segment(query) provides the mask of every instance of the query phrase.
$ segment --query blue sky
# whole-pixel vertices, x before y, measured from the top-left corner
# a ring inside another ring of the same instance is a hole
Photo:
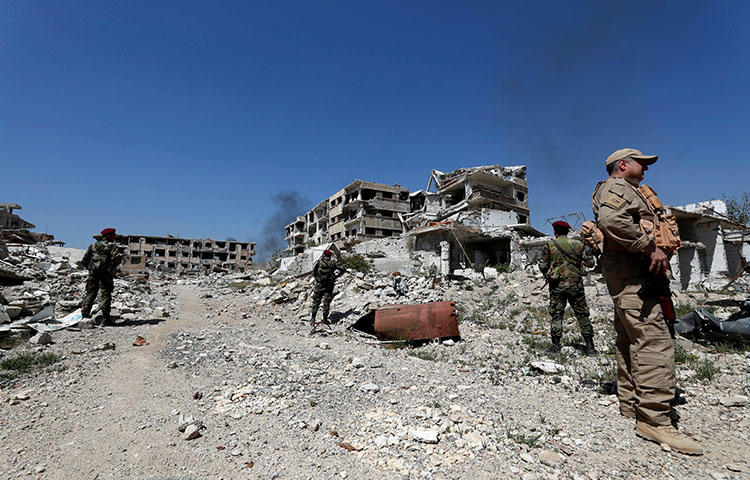
[[[21,215],[74,247],[85,247],[100,228],[114,226],[124,233],[200,235],[262,242],[261,232],[276,208],[272,195],[294,189],[315,204],[356,178],[423,189],[430,171],[496,163],[528,166],[532,225],[549,232],[545,218],[582,210],[590,217],[590,192],[604,174],[603,161],[614,149],[628,146],[662,156],[646,177],[665,203],[678,205],[749,191],[750,111],[749,2],[359,2],[138,1],[44,2],[27,0],[0,4],[0,202],[22,203]]]

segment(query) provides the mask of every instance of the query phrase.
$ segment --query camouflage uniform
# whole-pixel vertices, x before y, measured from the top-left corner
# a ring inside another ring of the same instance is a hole
[[[105,322],[109,322],[112,297],[114,274],[117,267],[122,260],[122,255],[116,243],[105,240],[100,240],[89,246],[81,262],[83,266],[89,270],[86,286],[86,292],[82,304],[82,315],[85,319],[90,317],[92,308],[97,295],[97,291],[100,291],[100,310]]]
[[[584,266],[591,268],[595,262],[589,251],[580,241],[563,236],[558,236],[555,240],[565,252],[576,260],[569,258],[559,250],[557,246],[551,241],[544,246],[539,268],[549,280],[550,303],[549,310],[551,318],[551,337],[562,337],[564,310],[568,302],[574,311],[584,338],[593,336],[593,328],[589,319],[589,310],[586,302],[583,283]]]
[[[591,202],[598,226],[605,235],[605,244],[602,259],[602,272],[614,304],[616,339],[616,354],[618,370],[617,389],[621,412],[652,425],[671,425],[671,402],[675,395],[676,382],[675,378],[674,347],[657,298],[642,298],[637,294],[650,275],[648,258],[643,252],[655,242],[639,226],[640,220],[658,221],[652,208],[643,195],[626,179],[619,177],[611,177],[597,185]]]
[[[322,299],[323,304],[322,321],[327,322],[330,309],[330,305],[333,297],[333,292],[338,271],[344,270],[329,256],[324,256],[314,265],[312,273],[315,280],[312,309],[311,322],[314,322]]]

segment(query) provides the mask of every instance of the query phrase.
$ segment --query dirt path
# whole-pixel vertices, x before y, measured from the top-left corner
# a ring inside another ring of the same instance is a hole
[[[44,478],[74,479],[97,478],[149,478],[176,475],[197,475],[201,478],[213,477],[224,465],[211,465],[212,458],[196,458],[190,445],[182,439],[176,427],[178,419],[171,413],[176,408],[187,414],[198,414],[193,393],[201,389],[204,382],[200,377],[194,378],[182,371],[167,368],[167,361],[159,355],[167,336],[176,332],[187,331],[199,327],[203,308],[191,288],[183,287],[178,290],[179,315],[157,324],[132,327],[116,327],[97,331],[93,336],[116,342],[117,352],[98,352],[85,355],[103,359],[98,363],[89,362],[93,369],[77,371],[73,377],[51,391],[43,383],[23,405],[3,406],[9,409],[4,428],[22,430],[14,440],[14,449],[0,452],[0,464],[11,466],[8,472],[1,472],[11,478],[10,472],[19,470],[31,473],[44,468]],[[148,339],[149,345],[137,347],[131,345],[137,334]],[[28,429],[43,433],[39,439],[29,434]],[[64,332],[70,336],[81,335],[76,332]],[[5,430],[5,437],[16,435]]]

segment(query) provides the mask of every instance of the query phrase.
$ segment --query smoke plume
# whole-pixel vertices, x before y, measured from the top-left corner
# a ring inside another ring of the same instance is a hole
[[[282,190],[271,195],[271,199],[275,207],[271,215],[265,223],[261,231],[260,240],[257,247],[258,257],[258,261],[268,261],[274,252],[285,249],[287,245],[284,239],[284,227],[291,222],[298,216],[302,214],[309,209],[310,200],[301,196],[299,192],[294,190],[290,190],[286,191]]]

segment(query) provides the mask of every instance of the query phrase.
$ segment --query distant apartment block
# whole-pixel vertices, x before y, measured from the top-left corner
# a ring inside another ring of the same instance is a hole
[[[411,208],[408,189],[397,185],[393,186],[359,180],[354,182],[337,192],[285,227],[285,238],[288,245],[287,252],[296,255],[313,246],[333,242],[339,247],[367,239],[397,236],[403,232],[402,216],[410,212]]]
[[[255,243],[229,240],[221,241],[208,238],[194,239],[165,236],[117,235],[117,242],[127,248],[127,253],[122,266],[123,270],[129,273],[139,272],[147,268],[159,268],[170,271],[201,270],[211,270],[216,267],[228,270],[245,271],[252,263],[252,257],[255,253]]]

